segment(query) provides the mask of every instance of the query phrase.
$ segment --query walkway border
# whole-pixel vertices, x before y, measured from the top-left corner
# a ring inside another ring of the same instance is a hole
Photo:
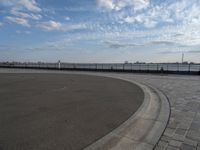
[[[117,128],[111,132],[87,147],[83,150],[134,150],[152,150],[156,145],[163,133],[167,125],[169,119],[170,113],[170,106],[167,98],[162,92],[155,88],[151,86],[142,84],[132,80],[133,79],[128,79],[121,77],[112,77],[112,75],[92,74],[84,73],[80,73],[83,74],[102,76],[109,77],[119,79],[130,82],[139,86],[143,90],[144,94],[144,102],[136,112],[126,121]]]

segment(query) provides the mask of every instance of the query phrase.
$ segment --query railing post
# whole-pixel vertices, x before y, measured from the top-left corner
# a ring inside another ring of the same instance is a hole
[[[158,66],[159,67],[157,62],[157,73],[159,70]]]
[[[58,64],[58,68],[60,71],[61,67],[61,63],[59,59]]]
[[[200,65],[199,67],[199,73],[200,71]]]
[[[190,63],[188,67],[188,71],[190,74]]]
[[[133,63],[131,63],[131,71],[133,71]]]
[[[168,71],[168,62],[167,64],[167,73]]]
[[[177,70],[179,73],[179,62],[177,65]]]

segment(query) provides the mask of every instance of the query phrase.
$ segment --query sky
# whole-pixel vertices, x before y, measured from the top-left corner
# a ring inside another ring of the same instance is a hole
[[[39,61],[48,62],[57,62],[59,59],[62,62],[92,63],[120,63],[125,61],[134,62],[138,61],[143,62],[181,62],[182,53],[184,53],[184,61],[200,63],[200,0],[0,0],[0,61],[30,61],[35,62]]]

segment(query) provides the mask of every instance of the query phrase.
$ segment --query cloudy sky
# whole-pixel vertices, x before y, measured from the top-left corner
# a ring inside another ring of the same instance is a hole
[[[182,51],[185,55],[185,60],[200,63],[200,0],[0,0],[0,61],[47,61],[52,62],[60,60],[64,62],[123,62],[126,60],[132,62],[138,61],[155,62],[180,62]]]

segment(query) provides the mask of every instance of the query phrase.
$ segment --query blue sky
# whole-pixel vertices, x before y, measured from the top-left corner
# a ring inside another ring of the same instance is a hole
[[[107,0],[0,0],[0,61],[43,61],[54,62],[60,60],[64,62],[87,62],[91,63],[104,62],[123,62],[126,60],[132,62],[140,61],[151,62],[180,62],[182,51],[185,55],[185,60],[200,63],[200,0]]]

